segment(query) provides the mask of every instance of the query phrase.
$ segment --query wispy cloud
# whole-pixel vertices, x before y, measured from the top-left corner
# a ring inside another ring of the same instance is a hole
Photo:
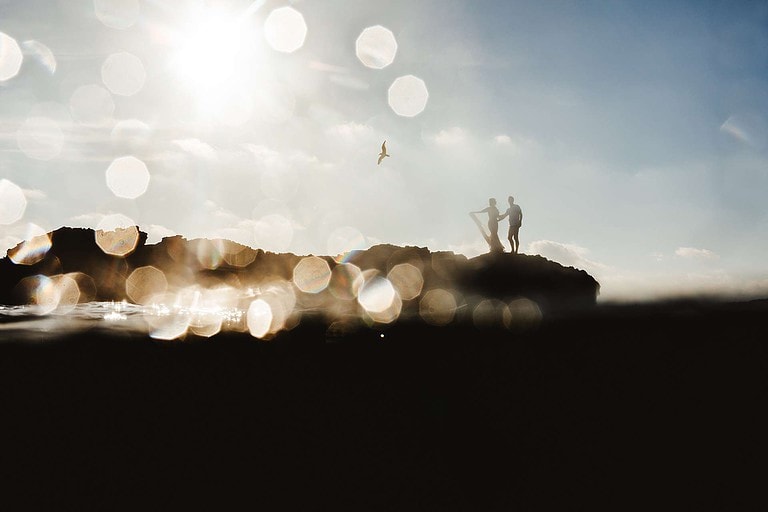
[[[610,270],[611,267],[601,262],[593,260],[588,257],[590,251],[586,248],[573,244],[564,243],[548,240],[538,240],[528,244],[528,253],[541,255],[546,258],[551,259],[565,266],[570,266],[587,271],[589,273],[603,273]]]
[[[701,260],[712,260],[717,259],[720,257],[713,252],[707,249],[694,248],[690,247],[680,247],[675,250],[675,255],[682,258]]]
[[[27,200],[44,200],[48,198],[47,194],[43,191],[38,189],[23,189],[23,193]]]
[[[362,140],[365,140],[373,136],[374,130],[371,126],[350,121],[350,122],[339,124],[330,127],[325,131],[331,136],[336,137],[348,142],[358,142]]]
[[[173,141],[173,143],[184,151],[195,157],[211,160],[216,158],[217,152],[212,146],[196,138],[188,138],[186,139],[178,139]]]

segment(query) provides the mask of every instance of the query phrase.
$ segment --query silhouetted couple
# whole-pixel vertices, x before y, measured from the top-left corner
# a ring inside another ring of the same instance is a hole
[[[520,206],[515,203],[513,195],[508,197],[509,207],[501,216],[497,207],[495,198],[489,198],[489,206],[479,211],[469,213],[478,225],[482,232],[484,237],[489,245],[491,252],[504,252],[504,247],[499,239],[498,232],[499,221],[508,218],[509,222],[508,238],[511,248],[511,253],[517,254],[519,249],[519,230],[522,224],[522,212]],[[487,213],[489,235],[486,235],[474,214],[480,213]]]

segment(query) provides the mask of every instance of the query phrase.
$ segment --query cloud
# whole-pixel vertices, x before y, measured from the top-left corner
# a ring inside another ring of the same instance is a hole
[[[705,249],[694,248],[688,247],[680,247],[675,250],[675,254],[679,257],[690,259],[705,260],[712,260],[717,259],[720,257],[712,251]]]
[[[538,240],[528,244],[527,252],[531,254],[537,254],[549,259],[556,261],[565,266],[570,266],[587,271],[589,273],[602,274],[611,270],[611,267],[605,264],[588,258],[589,250],[583,247],[577,245],[557,242],[548,240]]]
[[[29,200],[44,200],[48,198],[47,194],[45,192],[38,189],[22,189],[25,197]]]
[[[429,138],[435,145],[443,146],[454,145],[464,143],[468,138],[468,132],[460,127],[451,127],[453,128],[444,129]]]
[[[0,257],[4,257],[7,255],[7,251],[15,247],[24,240],[22,239],[11,235],[0,237],[0,253]]]
[[[215,159],[217,154],[216,150],[210,145],[195,138],[189,138],[185,139],[179,139],[172,141],[173,143],[184,151],[196,157],[207,159]]]
[[[368,125],[350,122],[330,126],[326,131],[330,136],[338,138],[348,142],[355,142],[368,139],[374,134],[374,129]]]
[[[142,226],[141,230],[147,233],[147,237],[146,244],[151,245],[161,242],[163,238],[167,237],[171,237],[177,234],[173,231],[163,226],[154,224],[151,224],[146,226]]]
[[[248,143],[242,145],[242,147],[251,153],[257,161],[267,164],[274,163],[280,161],[280,153],[264,145],[260,145]]]
[[[540,144],[533,138],[521,135],[516,135],[512,136],[507,134],[499,134],[493,137],[492,141],[496,146],[507,148],[516,153],[532,152],[540,148]]]

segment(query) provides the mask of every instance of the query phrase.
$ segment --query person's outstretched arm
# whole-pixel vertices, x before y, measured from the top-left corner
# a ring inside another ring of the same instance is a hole
[[[475,214],[484,213],[488,211],[489,209],[489,207],[487,207],[479,211],[473,211],[469,213],[471,213]]]
[[[510,213],[510,211],[508,208],[506,212],[505,210],[505,213],[499,216],[498,216],[497,220],[500,221],[507,217]]]

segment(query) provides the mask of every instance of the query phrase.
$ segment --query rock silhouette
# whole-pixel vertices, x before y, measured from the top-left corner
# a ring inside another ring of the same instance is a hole
[[[146,245],[147,234],[140,231],[136,249],[122,257],[105,254],[96,243],[94,229],[63,227],[50,233],[51,247],[43,259],[32,265],[15,264],[8,256],[0,261],[0,304],[18,305],[27,303],[28,299],[21,283],[24,278],[37,275],[51,276],[69,273],[79,273],[88,277],[81,300],[114,301],[129,300],[124,283],[132,271],[140,267],[151,265],[163,272],[170,287],[182,287],[194,284],[207,287],[225,284],[245,289],[254,288],[275,280],[291,281],[295,267],[306,256],[289,253],[274,253],[245,246],[228,240],[186,239],[180,235],[165,238],[157,244]],[[320,256],[332,269],[342,264],[353,264],[369,276],[378,275],[385,278],[395,265],[407,263],[416,268],[423,281],[421,295],[432,289],[445,289],[457,296],[459,305],[476,303],[485,300],[508,301],[522,297],[536,302],[543,312],[552,313],[595,306],[600,284],[585,271],[562,265],[537,255],[487,254],[472,258],[446,251],[433,252],[424,247],[381,244],[347,254],[342,261],[339,255]],[[334,299],[328,291],[315,294],[297,294],[299,304],[315,306]],[[416,298],[403,302],[403,313],[413,313],[419,308]]]

